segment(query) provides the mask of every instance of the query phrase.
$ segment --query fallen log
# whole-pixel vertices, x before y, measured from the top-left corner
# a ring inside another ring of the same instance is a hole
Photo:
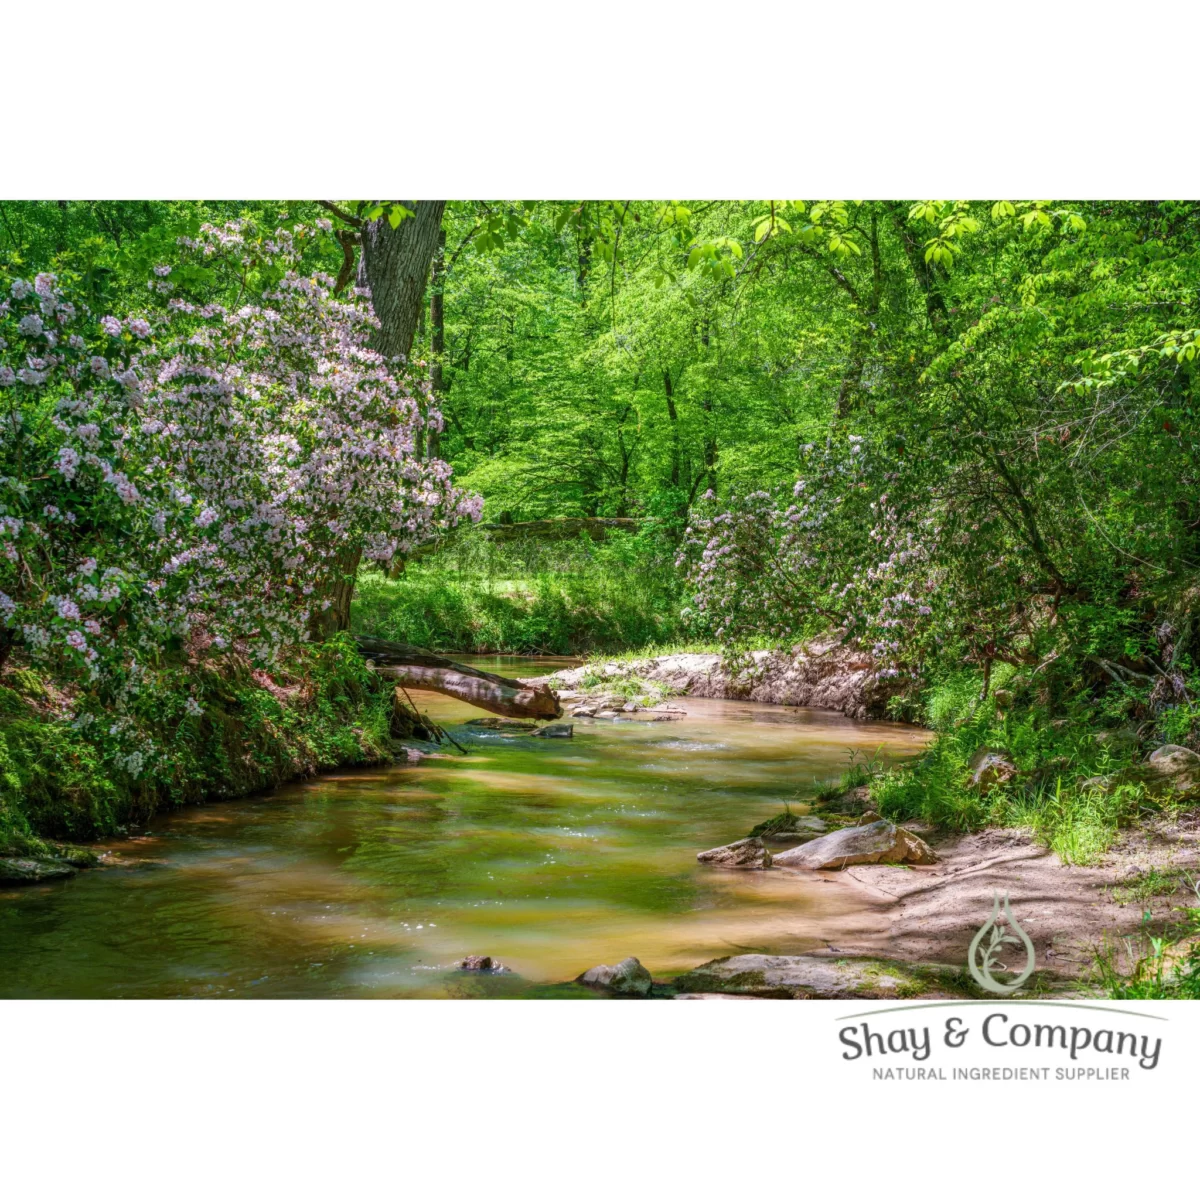
[[[361,635],[355,641],[363,655],[374,662],[379,673],[400,686],[433,690],[502,716],[532,718],[545,720],[560,717],[563,712],[556,693],[546,684],[511,679],[456,662],[417,647]]]

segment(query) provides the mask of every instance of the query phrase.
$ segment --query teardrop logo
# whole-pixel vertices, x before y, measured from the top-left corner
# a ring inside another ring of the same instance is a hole
[[[970,945],[968,957],[968,967],[973,978],[985,990],[1002,995],[1012,994],[1022,986],[1035,969],[1035,953],[1031,940],[1012,915],[1008,893],[1004,893],[1002,912],[1000,893],[994,893],[992,914],[975,935]],[[1010,968],[999,960],[1006,946],[1018,947],[1023,945],[1026,959],[1024,969],[1010,982],[1004,983],[996,979],[993,973],[998,971],[1007,972]]]

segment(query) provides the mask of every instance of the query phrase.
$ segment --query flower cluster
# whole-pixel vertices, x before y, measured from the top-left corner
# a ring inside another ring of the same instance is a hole
[[[464,519],[478,519],[480,500],[453,487],[449,465],[418,453],[421,431],[442,421],[427,388],[404,363],[384,360],[371,346],[377,324],[365,295],[339,301],[330,278],[299,271],[302,228],[264,236],[241,224],[180,240],[179,260],[226,265],[256,298],[235,308],[152,292],[156,310],[97,318],[72,301],[53,274],[5,281],[0,314],[0,632],[4,653],[15,638],[35,658],[48,659],[118,696],[136,691],[140,663],[202,634],[205,647],[234,649],[263,662],[305,636],[313,612],[328,604],[329,587],[349,555],[388,559]],[[174,269],[164,262],[153,269],[160,280]]]
[[[726,508],[696,517],[687,532],[678,565],[686,567],[693,596],[685,615],[698,631],[728,642],[759,634],[775,639],[798,638],[820,627],[834,627],[872,651],[883,676],[918,674],[925,644],[942,603],[941,575],[930,554],[937,542],[936,524],[925,514],[902,513],[882,489],[895,476],[858,435],[822,447],[804,446],[804,473],[787,492],[758,491],[734,498]]]

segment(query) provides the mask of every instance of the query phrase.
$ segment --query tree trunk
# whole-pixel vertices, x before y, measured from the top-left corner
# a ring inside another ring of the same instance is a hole
[[[444,296],[446,269],[445,262],[445,248],[446,240],[445,229],[440,229],[437,248],[433,262],[430,291],[430,317],[431,351],[430,374],[431,389],[437,405],[441,409],[445,392],[443,365],[444,345]],[[428,449],[431,457],[438,457],[440,452],[440,430],[430,429],[428,439]]]
[[[386,214],[377,220],[364,224],[358,284],[370,288],[373,309],[381,324],[376,346],[385,357],[409,356],[422,307],[431,262],[438,243],[445,201],[401,201],[413,214],[393,230]]]
[[[364,636],[356,638],[360,651],[376,663],[382,674],[404,686],[434,690],[503,716],[548,719],[562,716],[562,708],[554,691],[545,684],[520,681],[486,672],[409,645]]]
[[[372,307],[380,323],[375,346],[385,357],[409,356],[423,304],[425,288],[437,243],[446,201],[401,201],[413,214],[393,229],[387,215],[362,225],[357,286],[370,289]],[[339,553],[330,577],[317,592],[317,602],[310,619],[310,637],[322,641],[333,633],[348,629],[355,578],[361,556],[361,544],[350,543]]]
[[[336,557],[329,577],[317,593],[321,598],[311,614],[309,622],[309,636],[312,641],[324,641],[333,634],[348,629],[350,621],[350,609],[357,572],[361,560],[362,548],[360,544],[351,544],[342,549]],[[320,604],[328,598],[328,607],[321,608]]]
[[[674,391],[670,370],[663,369],[663,377],[671,435],[671,461],[670,482],[671,488],[678,488],[680,480],[680,445],[677,410],[674,401]]]

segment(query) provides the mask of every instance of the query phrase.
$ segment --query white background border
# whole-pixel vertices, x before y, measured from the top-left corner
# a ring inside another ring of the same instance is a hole
[[[625,196],[1187,197],[1196,195],[1195,5],[1034,2],[959,6],[889,4],[435,3],[324,4],[207,0],[182,6],[125,2],[7,6],[0,27],[6,117],[0,151],[0,197]],[[1169,1004],[1162,1065],[1123,1084],[879,1083],[841,1058],[835,1016],[859,1007],[833,1003],[471,1003],[410,1002],[0,1003],[0,1188],[15,1195],[251,1196],[732,1194],[890,1191],[976,1197],[1057,1192],[1109,1195],[1190,1182],[1200,1008]]]

